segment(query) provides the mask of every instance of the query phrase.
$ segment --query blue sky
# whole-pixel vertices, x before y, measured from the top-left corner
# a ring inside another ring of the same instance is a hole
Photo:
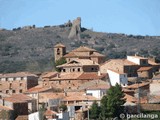
[[[47,25],[57,25],[62,24],[68,21],[68,20],[72,20],[78,17],[82,17],[82,27],[85,27],[89,29],[93,28],[94,31],[102,32],[117,33],[121,33],[137,35],[156,35],[160,36],[160,0],[0,0],[0,27],[3,28],[10,29],[23,26],[35,24],[38,28]]]

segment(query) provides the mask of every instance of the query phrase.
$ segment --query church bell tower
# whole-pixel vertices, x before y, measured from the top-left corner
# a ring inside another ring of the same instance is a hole
[[[64,45],[60,43],[59,43],[55,45],[54,48],[54,55],[55,61],[56,61],[63,57],[66,53],[66,49],[65,45]]]

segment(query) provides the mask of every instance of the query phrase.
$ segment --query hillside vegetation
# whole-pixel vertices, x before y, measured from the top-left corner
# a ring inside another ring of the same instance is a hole
[[[134,55],[135,53],[146,57],[150,56],[154,57],[158,60],[160,60],[160,36],[139,36],[121,34],[111,33],[106,33],[96,32],[83,28],[80,34],[81,40],[73,39],[68,39],[68,37],[71,27],[67,27],[64,25],[60,25],[58,26],[46,26],[43,28],[20,29],[22,28],[11,30],[1,30],[0,33],[0,73],[23,71],[39,72],[53,70],[54,62],[54,56],[53,47],[56,43],[61,42],[66,45],[68,51],[83,45],[88,46],[95,49],[105,55],[106,55],[106,60],[112,58],[124,58],[128,55]]]

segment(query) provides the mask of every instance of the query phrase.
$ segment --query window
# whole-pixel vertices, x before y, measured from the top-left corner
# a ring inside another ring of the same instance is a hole
[[[68,83],[71,83],[69,80]]]
[[[17,91],[13,90],[12,89],[12,93],[15,93]]]
[[[57,55],[60,55],[60,49],[58,47],[57,51]]]
[[[80,72],[80,68],[78,68],[78,72]]]
[[[22,80],[25,78],[21,77],[21,81]]]
[[[142,60],[142,64],[144,65],[148,63],[147,62],[146,60]]]
[[[75,72],[75,69],[73,67],[73,72]]]
[[[6,94],[10,93],[9,92],[9,90],[6,90]]]
[[[64,70],[63,68],[63,72],[66,72],[65,68]]]
[[[8,78],[6,78],[6,81],[8,81]]]
[[[20,83],[19,86],[22,86],[22,83]]]
[[[91,68],[92,72],[94,69],[95,68]]]
[[[19,90],[19,93],[22,93],[22,90]]]

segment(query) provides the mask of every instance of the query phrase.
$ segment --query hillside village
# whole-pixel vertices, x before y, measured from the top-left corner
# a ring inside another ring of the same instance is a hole
[[[147,58],[135,55],[136,56],[128,56],[124,59],[110,59],[105,62],[105,56],[94,49],[90,48],[87,46],[81,46],[67,53],[66,50],[67,49],[65,45],[61,43],[57,43],[54,47],[55,62],[62,58],[66,58],[66,63],[56,66],[60,70],[59,72],[53,71],[45,72],[41,74],[35,74],[27,72],[20,72],[14,73],[0,74],[0,117],[3,118],[8,115],[3,112],[12,113],[11,111],[16,111],[16,120],[35,120],[35,118],[38,120],[39,116],[38,112],[43,105],[46,108],[44,112],[45,118],[49,120],[79,120],[88,118],[88,112],[93,102],[96,101],[100,104],[101,99],[106,93],[109,88],[117,83],[122,86],[123,91],[125,95],[126,101],[124,105],[131,113],[137,111],[137,105],[140,104],[142,110],[152,110],[156,111],[160,110],[160,87],[159,89],[160,81],[160,76],[159,72],[160,68],[160,64],[157,63],[152,59]],[[67,109],[64,111],[60,109],[60,105],[66,105]]]
[[[100,39],[99,34],[93,35],[95,40],[88,34],[83,32],[87,29],[81,28],[81,19],[79,16],[73,23],[69,21],[58,28],[56,26],[56,31],[62,31],[59,34],[55,33],[57,38],[54,42],[54,47],[49,44],[45,44],[42,42],[43,47],[35,48],[33,46],[36,45],[36,41],[31,40],[30,43],[27,43],[30,39],[23,41],[26,46],[22,45],[25,51],[10,51],[10,46],[7,56],[6,54],[2,57],[2,61],[12,57],[16,61],[21,60],[22,63],[29,59],[33,62],[38,59],[43,59],[47,53],[47,59],[52,60],[54,64],[49,64],[50,68],[56,67],[52,70],[45,69],[45,65],[38,64],[39,68],[45,70],[40,72],[33,72],[26,69],[18,69],[19,64],[16,64],[16,67],[11,67],[19,72],[10,72],[6,66],[12,66],[6,62],[7,65],[1,64],[1,69],[6,71],[0,74],[0,119],[23,120],[89,120],[91,107],[95,101],[100,105],[102,99],[113,86],[120,85],[124,94],[125,103],[123,105],[127,113],[139,113],[141,108],[142,111],[160,111],[160,63],[157,63],[155,57],[142,56],[139,54],[126,55],[119,54],[120,57],[110,58],[115,52],[111,50],[109,59],[105,51],[112,49],[119,51],[118,43],[125,44],[121,37],[117,35],[122,40],[120,41],[116,40],[117,44],[112,44],[112,42],[104,45],[103,51],[100,47],[103,47],[101,42],[96,39]],[[14,34],[26,32],[29,33],[34,31],[35,25],[31,26],[26,26],[22,28],[13,29]],[[48,35],[47,38],[51,39],[50,33],[53,34],[53,31],[49,31],[50,26],[46,26],[45,29]],[[6,41],[1,37],[0,40],[2,40],[4,44],[11,40],[14,44],[14,37],[10,36]],[[129,42],[125,47],[126,50],[134,49],[136,54],[135,46],[128,47]],[[38,67],[31,63],[29,64],[34,70]],[[28,56],[27,50],[29,50],[33,57]],[[42,48],[47,45],[51,51]],[[59,35],[68,33],[66,38]],[[111,38],[115,36],[109,35],[109,41],[112,41]],[[61,42],[62,38],[67,40],[65,42]],[[23,38],[34,37],[29,35]],[[143,39],[142,36],[136,36],[140,39]],[[38,41],[43,36],[38,36]],[[1,53],[6,49],[1,48]],[[0,32],[6,32],[5,34],[10,35],[5,31],[0,31]],[[36,29],[42,33],[41,29]],[[80,41],[85,44],[80,45]],[[147,38],[148,42],[150,39],[148,36]],[[69,40],[73,40],[71,44]],[[19,39],[22,39],[19,34]],[[105,41],[105,38],[100,40]],[[30,50],[28,47],[32,46]],[[156,40],[159,40],[158,36]],[[67,31],[69,28],[70,32]],[[19,57],[16,56],[17,53]],[[155,45],[152,45],[151,48]]]

